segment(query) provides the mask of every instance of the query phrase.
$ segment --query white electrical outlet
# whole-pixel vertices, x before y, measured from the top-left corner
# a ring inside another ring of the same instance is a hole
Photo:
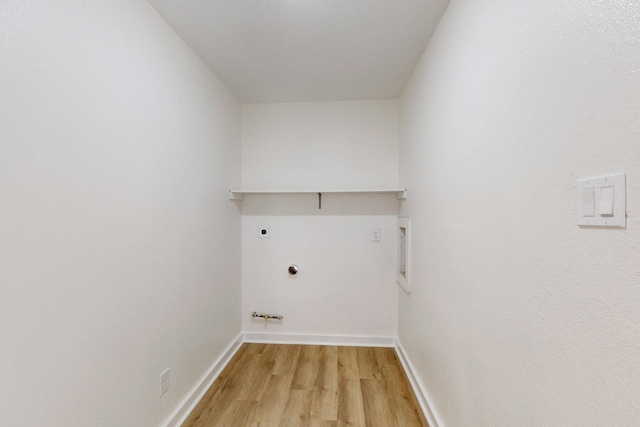
[[[270,231],[270,227],[258,227],[258,237],[261,238],[270,238],[271,233]]]
[[[375,242],[380,242],[381,240],[381,235],[380,228],[377,228],[373,230],[372,237],[372,241]]]
[[[160,396],[162,396],[168,391],[169,387],[170,373],[170,369],[168,368],[160,374]]]

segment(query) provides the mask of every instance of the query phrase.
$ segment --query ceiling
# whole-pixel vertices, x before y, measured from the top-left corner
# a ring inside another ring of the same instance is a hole
[[[386,99],[398,97],[428,42],[447,5],[448,0],[154,0],[148,0],[162,16],[243,103]]]

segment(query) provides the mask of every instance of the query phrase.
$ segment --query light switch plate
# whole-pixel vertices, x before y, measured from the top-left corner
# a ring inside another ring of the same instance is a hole
[[[583,217],[595,217],[595,187],[582,188],[584,189],[579,190],[579,198],[578,205],[579,215]]]
[[[624,172],[579,180],[577,183],[577,224],[581,226],[612,227],[626,227],[626,177]],[[592,205],[588,196],[591,192],[593,191],[594,200]],[[613,190],[613,200],[611,200],[611,187]]]

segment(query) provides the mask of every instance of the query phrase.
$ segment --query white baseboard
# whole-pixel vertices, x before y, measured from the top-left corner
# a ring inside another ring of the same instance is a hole
[[[412,365],[401,343],[398,338],[395,347],[397,353],[418,401],[430,427],[444,427],[444,425],[434,408],[433,403],[426,388],[416,376]]]
[[[189,394],[188,394],[165,426],[170,427],[176,427],[182,425],[186,419],[210,387],[220,374],[224,368],[239,349],[243,341],[243,337],[241,333],[228,347],[203,377]]]
[[[355,346],[382,347],[395,347],[397,341],[397,337],[372,337],[339,335],[317,335],[301,334],[279,333],[263,333],[245,332],[243,335],[243,341],[253,343],[291,344],[322,345]]]

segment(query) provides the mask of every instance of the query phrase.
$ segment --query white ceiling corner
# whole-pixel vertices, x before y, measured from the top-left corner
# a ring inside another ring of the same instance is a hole
[[[398,97],[421,55],[450,0],[162,0],[148,0],[169,24],[243,103],[383,99]]]

